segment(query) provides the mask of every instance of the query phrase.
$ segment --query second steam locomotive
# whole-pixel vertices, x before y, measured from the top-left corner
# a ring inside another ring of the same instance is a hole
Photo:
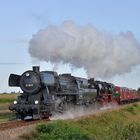
[[[41,71],[40,72],[39,67],[35,66],[33,70],[29,70],[25,72],[21,75],[11,74],[9,78],[9,86],[13,86],[21,88],[23,92],[14,103],[9,106],[9,109],[15,112],[16,112],[16,117],[17,119],[21,119],[23,120],[28,118],[35,119],[39,119],[46,118],[50,117],[53,113],[59,112],[62,113],[66,111],[71,107],[80,106],[87,108],[85,107],[91,106],[95,107],[98,103],[98,106],[102,106],[106,104],[120,104],[129,102],[138,101],[140,98],[140,92],[135,90],[116,86],[113,84],[105,82],[99,81],[95,81],[94,78],[90,79],[81,78],[73,76],[70,74],[62,74],[58,75],[56,72],[52,71]]]

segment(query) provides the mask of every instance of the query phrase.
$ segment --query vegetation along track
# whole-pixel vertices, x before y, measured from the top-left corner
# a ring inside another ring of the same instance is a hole
[[[5,123],[1,123],[0,126],[0,131],[2,131],[15,128],[24,126],[28,126],[33,124],[37,124],[42,122],[46,122],[50,120],[48,119],[44,119],[42,120],[38,120],[26,121],[18,120],[10,121]]]

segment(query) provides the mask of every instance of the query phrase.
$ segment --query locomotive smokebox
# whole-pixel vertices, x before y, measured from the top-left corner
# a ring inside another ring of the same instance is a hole
[[[33,66],[33,71],[39,73],[40,69],[40,67],[38,66]]]

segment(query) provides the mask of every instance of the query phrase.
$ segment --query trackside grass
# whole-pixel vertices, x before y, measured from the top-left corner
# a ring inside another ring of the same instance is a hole
[[[99,113],[95,115],[91,115],[87,117],[83,117],[75,120],[63,120],[65,121],[60,120],[42,124],[38,125],[35,130],[30,133],[21,136],[21,139],[28,140],[140,140],[140,104],[133,104],[116,110]]]
[[[10,112],[4,112],[6,113],[2,112],[4,113],[0,113],[0,123],[8,121],[15,119],[15,114]]]

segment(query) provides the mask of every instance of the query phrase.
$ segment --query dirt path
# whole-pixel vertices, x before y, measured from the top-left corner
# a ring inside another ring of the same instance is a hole
[[[4,123],[1,123],[0,126],[0,140],[19,140],[19,138],[18,137],[23,134],[26,133],[28,133],[34,129],[36,125],[38,125],[40,123],[45,122],[45,123],[49,121],[48,119],[45,119],[43,120],[27,121],[12,121]]]
[[[23,134],[28,133],[34,129],[37,124],[31,124],[33,125],[19,127],[11,129],[5,130],[0,132],[0,140],[20,140],[19,136]]]

